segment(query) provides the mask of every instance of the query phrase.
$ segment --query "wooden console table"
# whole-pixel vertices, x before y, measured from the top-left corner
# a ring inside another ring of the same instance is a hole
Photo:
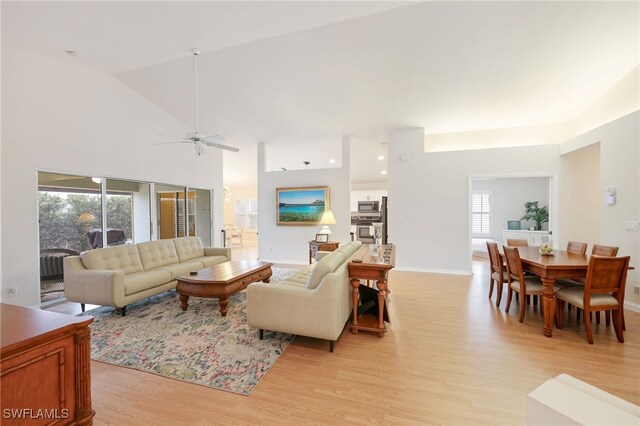
[[[348,265],[350,281],[352,288],[353,310],[353,318],[350,329],[353,334],[357,334],[361,330],[376,332],[379,338],[383,337],[386,330],[384,324],[384,313],[387,306],[388,272],[395,267],[395,253],[396,249],[394,245],[379,245],[376,257],[369,254],[369,249],[368,245],[363,245],[352,257]],[[359,294],[360,279],[373,280],[377,281],[378,299],[378,314],[377,316],[366,313],[358,316]]]
[[[313,241],[309,241],[309,264],[311,264],[313,259],[315,259],[315,254],[316,256],[317,251],[326,251],[331,252],[336,250],[339,246],[339,242],[334,241],[324,242]]]
[[[79,317],[0,303],[1,328],[0,373],[2,384],[0,404],[3,415],[2,424],[11,425],[23,424],[92,425],[95,412],[92,407],[90,369],[90,331],[88,326],[94,321],[90,316]]]

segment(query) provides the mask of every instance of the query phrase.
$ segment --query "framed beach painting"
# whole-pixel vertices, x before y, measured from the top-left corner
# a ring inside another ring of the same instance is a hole
[[[329,186],[319,186],[317,187],[306,187],[276,188],[277,202],[277,225],[316,225],[320,222],[324,212],[329,209]]]

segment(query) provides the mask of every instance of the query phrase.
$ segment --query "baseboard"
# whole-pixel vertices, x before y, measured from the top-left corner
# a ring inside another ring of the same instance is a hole
[[[640,312],[640,304],[634,303],[629,301],[625,301],[624,303],[624,307],[629,310],[636,312]]]
[[[435,274],[457,275],[461,275],[472,276],[472,271],[454,270],[443,269],[427,268],[423,268],[401,267],[397,267],[393,270],[411,272],[434,273]]]

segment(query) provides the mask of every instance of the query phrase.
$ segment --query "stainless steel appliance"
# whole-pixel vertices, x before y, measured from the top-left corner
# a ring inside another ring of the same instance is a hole
[[[370,213],[377,212],[380,210],[379,205],[379,201],[358,201],[358,212],[361,213]]]
[[[354,229],[356,239],[366,244],[375,242],[374,238],[371,234],[370,226],[374,223],[379,222],[383,223],[382,230],[382,244],[387,244],[388,238],[387,229],[387,217],[388,213],[387,197],[382,197],[382,204],[378,201],[358,201],[358,211],[351,213],[351,224]]]

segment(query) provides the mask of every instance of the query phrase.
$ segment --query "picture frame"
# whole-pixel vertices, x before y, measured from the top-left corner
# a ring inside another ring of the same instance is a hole
[[[329,235],[327,234],[316,234],[315,241],[318,242],[323,243],[327,243],[329,238]]]
[[[277,226],[306,226],[319,225],[322,217],[325,211],[330,210],[329,186],[311,186],[307,187],[288,187],[276,188]]]
[[[519,220],[508,220],[507,223],[507,230],[521,230],[521,221]]]

